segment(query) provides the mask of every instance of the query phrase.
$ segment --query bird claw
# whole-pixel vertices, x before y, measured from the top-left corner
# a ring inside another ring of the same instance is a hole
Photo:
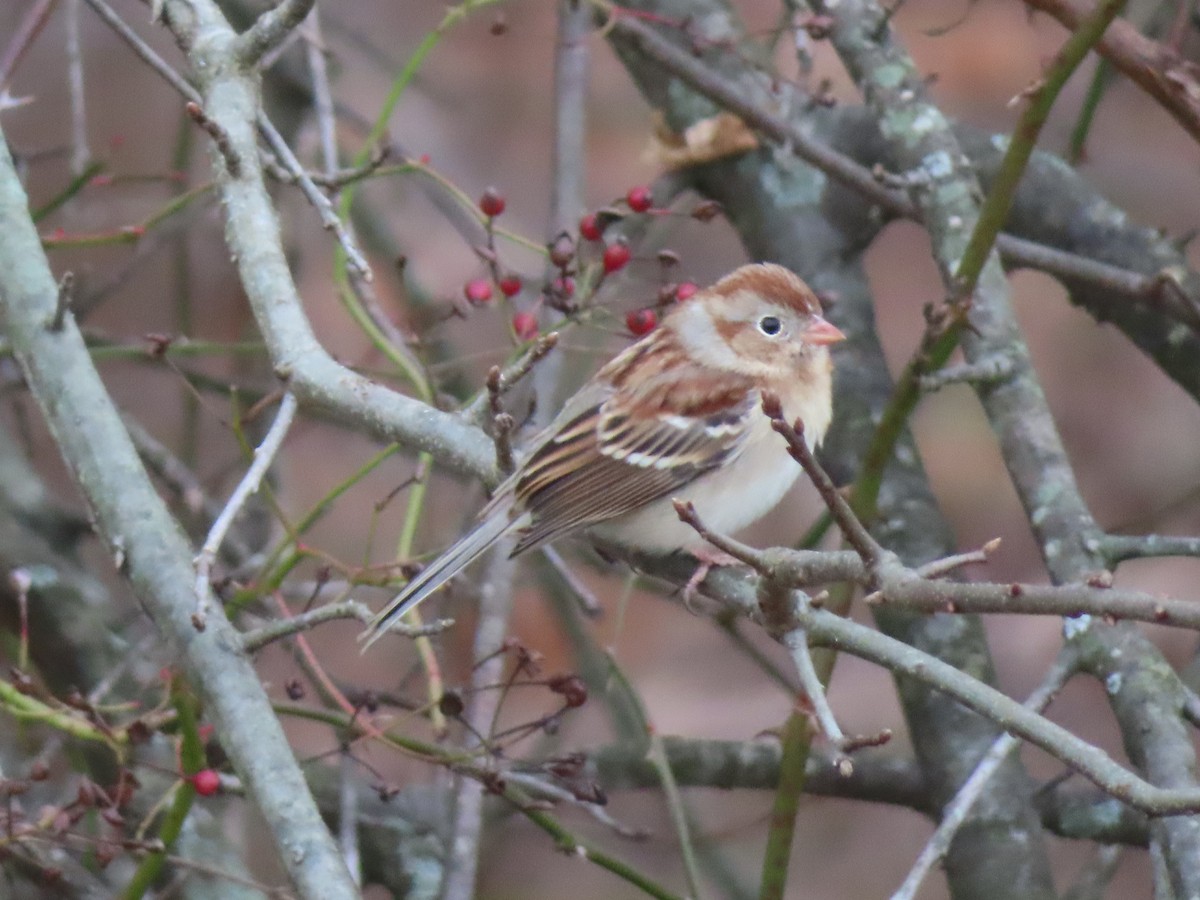
[[[711,547],[706,547],[691,551],[697,562],[696,567],[683,589],[682,599],[686,609],[693,614],[700,614],[693,604],[697,590],[714,567],[739,565],[740,561],[729,554]]]

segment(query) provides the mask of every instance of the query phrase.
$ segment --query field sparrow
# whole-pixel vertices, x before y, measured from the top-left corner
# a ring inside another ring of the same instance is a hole
[[[583,529],[599,539],[653,554],[687,550],[705,562],[712,549],[676,515],[672,500],[692,501],[698,514],[711,529],[729,534],[752,523],[776,505],[801,472],[759,405],[763,391],[779,396],[786,420],[802,419],[809,446],[817,445],[831,420],[831,361],[827,345],[843,339],[843,334],[822,317],[818,299],[802,280],[778,264],[745,265],[671,310],[657,328],[610,361],[570,399],[555,420],[532,440],[527,454],[480,514],[478,524],[412,579],[375,617],[363,636],[368,646],[394,622],[470,564],[504,535],[516,537],[514,555]]]

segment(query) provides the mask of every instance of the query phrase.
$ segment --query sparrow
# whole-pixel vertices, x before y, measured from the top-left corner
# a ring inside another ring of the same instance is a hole
[[[845,336],[824,318],[816,295],[798,276],[776,264],[751,264],[740,268],[672,308],[655,329],[604,365],[566,404],[553,422],[531,440],[527,453],[483,509],[474,528],[423,569],[372,619],[362,637],[365,649],[396,621],[507,535],[515,537],[514,556],[581,530],[598,540],[657,555],[686,550],[705,564],[712,558],[712,548],[676,514],[673,500],[691,501],[701,519],[714,531],[733,533],[750,524],[777,505],[801,472],[760,406],[763,392],[779,396],[786,421],[802,420],[805,440],[815,449],[832,418],[832,365],[828,347]]]

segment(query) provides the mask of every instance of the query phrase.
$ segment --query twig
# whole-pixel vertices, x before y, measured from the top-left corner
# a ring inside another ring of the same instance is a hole
[[[0,138],[0,219],[4,224],[4,240],[0,242],[0,297],[6,333],[27,381],[85,498],[111,553],[129,577],[129,584],[165,639],[168,651],[198,692],[215,725],[222,747],[246,782],[249,795],[263,817],[280,860],[300,895],[345,900],[358,896],[307,788],[303,777],[253,666],[236,648],[237,636],[220,607],[211,614],[207,633],[196,634],[188,617],[195,604],[190,547],[145,473],[78,332],[68,321],[60,335],[49,335],[44,325],[52,317],[57,290],[6,145]]]
[[[367,605],[359,601],[348,600],[340,602],[327,604],[294,616],[269,623],[254,630],[243,633],[241,640],[242,647],[248,653],[254,653],[271,643],[311,629],[318,625],[337,620],[350,619],[365,623],[373,619],[373,613]],[[455,623],[450,619],[438,619],[415,628],[399,621],[387,630],[411,637],[426,636],[443,632]]]
[[[599,803],[584,799],[570,790],[548,781],[546,777],[530,773],[510,770],[505,773],[505,780],[517,785],[534,797],[544,797],[557,802],[569,804],[582,810],[621,837],[634,840],[641,840],[648,836],[646,831],[618,821]]]
[[[323,227],[333,233],[345,253],[351,271],[365,283],[373,282],[373,273],[345,224],[337,214],[329,198],[318,189],[287,143],[264,113],[260,112],[257,117],[257,126],[265,141],[316,211]]]
[[[56,333],[62,331],[67,313],[71,311],[73,305],[75,280],[72,272],[68,271],[63,274],[59,280],[56,304],[54,314],[49,325],[49,330]]]
[[[1010,268],[1023,267],[1045,272],[1064,282],[1081,282],[1098,291],[1120,295],[1135,303],[1162,301],[1156,305],[1176,320],[1194,327],[1200,322],[1196,299],[1185,292],[1170,269],[1149,275],[1043,245],[1007,234],[1001,234],[997,240],[997,248],[1002,254],[1005,265]]]
[[[370,282],[373,277],[369,266],[325,195],[318,189],[284,140],[264,113],[259,113],[256,120],[259,131],[283,168],[316,210],[323,226],[333,232],[346,254],[351,268],[363,281]],[[134,52],[170,83],[186,99],[198,105],[202,103],[202,96],[151,48],[102,0],[85,0],[130,46]],[[222,151],[228,167],[230,158]],[[226,143],[233,150],[226,137]]]
[[[220,514],[222,508],[209,494],[196,474],[138,422],[133,416],[126,414],[121,417],[139,456],[148,469],[169,488],[176,498],[191,514],[201,516],[208,527]],[[230,531],[223,542],[222,553],[233,564],[240,565],[251,559],[255,553],[236,531]]]
[[[16,68],[49,19],[57,0],[36,0],[35,4],[27,9],[0,57],[0,97],[5,96],[7,87]]]
[[[995,538],[983,545],[980,549],[950,556],[935,560],[920,567],[916,571],[921,577],[930,579],[943,577],[950,572],[967,565],[986,563],[991,555],[998,549],[1001,543],[1000,538]]]
[[[502,401],[501,380],[502,376],[501,369],[494,365],[487,374],[486,385],[492,420],[492,436],[496,449],[497,467],[500,472],[506,475],[511,473],[515,467],[515,463],[511,438],[515,423],[514,417],[505,410]]]
[[[314,7],[307,20],[312,34],[305,46],[307,60],[312,78],[313,103],[320,141],[323,178],[328,179],[323,186],[330,187],[329,181],[339,174],[339,167],[335,109],[322,38],[319,10]],[[375,163],[377,157],[373,154],[371,162]]]
[[[80,25],[80,0],[68,0],[66,8],[66,47],[71,120],[71,169],[73,174],[78,175],[86,169],[91,157],[87,132],[86,97],[84,87],[84,72]]]
[[[1200,537],[1149,534],[1151,535],[1127,535],[1109,534],[1099,539],[1099,551],[1109,563],[1114,565],[1130,559],[1151,557],[1200,556]]]
[[[931,655],[827,611],[797,605],[795,626],[807,629],[814,644],[833,647],[879,664],[897,674],[912,677],[948,694],[970,709],[995,722],[1001,727],[1043,749],[1113,796],[1150,815],[1169,816],[1200,811],[1200,788],[1167,789],[1154,785],[1120,765],[1104,752],[990,687]]]
[[[1194,140],[1200,140],[1200,108],[1196,101],[1198,82],[1195,68],[1176,51],[1147,37],[1133,23],[1119,18],[1109,28],[1097,45],[1098,52],[1163,107]],[[1028,6],[1048,14],[1070,30],[1076,30],[1093,10],[1092,5],[1078,0],[1025,0]]]
[[[840,774],[847,777],[853,773],[853,763],[845,751],[848,741],[837,722],[826,696],[824,687],[813,664],[808,645],[808,634],[802,629],[792,629],[782,636],[782,642],[790,651],[800,682],[801,687],[811,706],[821,731],[837,752],[833,764]]]
[[[789,452],[810,478],[851,547],[859,554],[868,570],[875,570],[883,563],[887,553],[869,533],[816,459],[803,436],[804,422],[787,423],[784,419],[779,397],[764,393],[762,397],[762,411],[771,419],[773,428],[784,438],[788,445]]]
[[[567,586],[580,605],[585,615],[593,619],[600,618],[603,614],[603,608],[597,596],[575,573],[557,550],[552,545],[545,545],[540,549],[543,555],[557,574]]]
[[[170,84],[187,100],[200,104],[203,99],[198,91],[189,83],[155,51],[103,0],[85,0],[95,13],[101,17],[130,47],[137,55]]]
[[[519,357],[512,363],[501,371],[498,387],[499,394],[507,393],[522,379],[557,345],[560,335],[556,332],[550,332],[541,336]],[[462,410],[461,415],[466,421],[481,425],[485,422],[490,409],[491,397],[488,391],[480,393],[467,407]]]
[[[544,236],[549,246],[564,232],[572,233],[586,202],[586,176],[588,165],[587,115],[590,108],[587,95],[593,22],[593,10],[589,3],[576,0],[556,0],[556,34],[554,60],[553,133],[549,207]],[[538,429],[547,425],[561,395],[564,360],[559,356],[550,359],[535,372],[532,385],[535,402],[533,423]],[[541,329],[548,331],[558,326],[566,316],[553,302],[541,303],[539,315]],[[547,258],[542,276],[548,285],[566,276]]]
[[[942,581],[939,577],[962,565],[984,562],[996,546],[995,540],[979,550],[935,560],[915,571],[907,568],[891,557],[872,572],[858,557],[836,552],[798,551],[776,548],[761,551],[709,530],[688,503],[676,502],[676,514],[707,541],[785,588],[806,589],[831,582],[852,581],[873,589],[863,600],[868,604],[893,604],[899,608],[934,613],[982,614],[999,613],[1074,617],[1089,615],[1114,621],[1131,620],[1200,631],[1200,607],[1194,602],[1112,587],[1107,581],[1045,585],[1025,583],[957,582]]]
[[[1035,148],[1038,137],[1062,88],[1124,5],[1124,0],[1101,0],[1093,12],[1079,23],[1029,93],[1029,102],[1016,125],[999,168],[978,211],[978,217],[966,247],[962,252],[954,275],[965,297],[972,294],[1016,198],[1017,188]]]
[[[676,513],[680,520],[694,529],[700,536],[718,549],[751,567],[764,576],[771,576],[773,572],[771,564],[764,553],[727,536],[710,530],[700,518],[692,502],[675,499],[673,505]]]
[[[195,580],[196,608],[193,614],[193,626],[202,632],[206,624],[208,599],[211,593],[210,585],[211,569],[227,532],[247,501],[258,489],[280,448],[293,420],[297,407],[295,395],[289,391],[284,393],[276,418],[260,445],[255,449],[251,465],[235,489],[211,528],[194,562],[196,573]]]
[[[473,654],[475,660],[483,660],[473,668],[471,679],[472,691],[465,722],[486,740],[488,732],[494,725],[503,692],[484,689],[500,682],[507,654],[502,651],[512,604],[512,582],[514,563],[509,557],[511,541],[503,538],[495,547],[487,564],[488,570],[480,600],[479,623],[476,630]],[[477,779],[460,779],[455,791],[455,814],[451,836],[449,840],[450,858],[442,891],[443,900],[469,900],[474,896],[482,826],[483,785]]]
[[[858,192],[887,212],[907,218],[917,218],[917,209],[903,193],[885,188],[871,171],[847,156],[819,142],[784,118],[767,111],[768,107],[749,98],[712,68],[661,36],[650,26],[635,17],[617,14],[610,21],[614,32],[632,41],[645,56],[657,62],[689,86],[774,140],[789,147],[800,158]]]
[[[210,136],[224,161],[230,177],[237,179],[241,177],[243,168],[240,158],[232,146],[228,134],[224,129],[205,114],[199,103],[188,101],[185,105],[185,110],[191,119]]]
[[[912,900],[930,869],[945,857],[951,843],[991,779],[1009,755],[1019,744],[1019,739],[1010,733],[1005,733],[993,743],[943,811],[939,825],[919,855],[899,889],[893,893],[891,900]],[[1060,655],[1040,684],[1023,704],[1029,710],[1041,713],[1066,682],[1077,670],[1077,661],[1074,653],[1067,651]]]
[[[314,183],[331,191],[337,191],[350,184],[363,180],[377,171],[391,158],[392,152],[388,146],[377,146],[372,152],[368,160],[361,165],[337,169],[326,174],[309,174]],[[277,176],[291,183],[296,182],[292,174],[279,167]],[[317,49],[313,53],[320,53]]]
[[[249,67],[257,65],[265,54],[284,42],[307,16],[314,5],[315,0],[282,0],[275,7],[262,13],[248,30],[239,35],[234,52],[240,64]]]
[[[894,603],[904,608],[927,612],[1043,614],[1064,617],[1089,615],[1114,621],[1129,620],[1200,630],[1200,606],[1193,602],[1160,597],[1147,593],[1106,587],[1107,579],[1097,579],[1094,584],[1072,583],[1057,585],[1041,585],[1020,583],[1004,584],[977,582],[962,583],[923,579],[891,569],[875,593],[868,596],[867,603]]]

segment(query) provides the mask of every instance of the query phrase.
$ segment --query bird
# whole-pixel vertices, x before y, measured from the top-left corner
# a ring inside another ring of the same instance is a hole
[[[731,534],[750,524],[777,505],[801,471],[760,406],[764,392],[778,396],[787,422],[800,419],[808,446],[816,448],[832,420],[832,362],[828,346],[844,339],[844,334],[823,316],[819,299],[803,280],[783,266],[771,263],[746,264],[671,308],[656,328],[609,361],[567,401],[559,414],[536,436],[512,474],[498,486],[473,528],[423,569],[373,617],[361,638],[364,650],[399,619],[506,536],[515,538],[513,556],[581,531],[600,541],[658,555],[686,550],[702,564],[725,561],[676,512],[674,500],[690,502],[710,530]]]

